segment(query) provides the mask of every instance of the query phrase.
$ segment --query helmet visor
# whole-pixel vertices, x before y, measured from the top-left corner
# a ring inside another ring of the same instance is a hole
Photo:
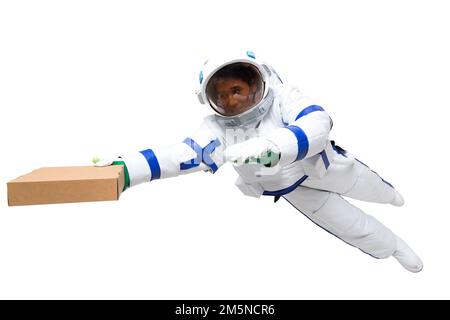
[[[241,114],[249,110],[258,104],[262,99],[264,91],[264,83],[263,78],[259,70],[254,66],[248,63],[233,63],[218,70],[209,80],[206,87],[206,94],[208,101],[212,108],[220,114],[226,116],[233,116]]]

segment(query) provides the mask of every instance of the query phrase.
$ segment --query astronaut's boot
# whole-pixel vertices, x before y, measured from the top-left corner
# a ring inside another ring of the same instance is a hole
[[[391,203],[391,204],[395,206],[399,206],[399,207],[404,205],[404,200],[402,196],[398,191],[394,189],[394,198]]]
[[[406,269],[411,272],[417,273],[421,271],[423,267],[423,264],[421,260],[413,250],[400,238],[396,236],[397,247],[392,256],[397,259],[400,264]]]

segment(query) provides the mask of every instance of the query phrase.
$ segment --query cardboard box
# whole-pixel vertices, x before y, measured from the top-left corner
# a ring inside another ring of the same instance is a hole
[[[40,168],[7,183],[8,195],[8,206],[39,204],[61,203],[95,201],[118,200],[122,191],[124,184],[124,172],[122,164],[113,166],[101,167],[88,166],[80,167],[48,167]]]

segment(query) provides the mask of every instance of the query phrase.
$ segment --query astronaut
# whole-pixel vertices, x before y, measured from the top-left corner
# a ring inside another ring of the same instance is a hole
[[[412,272],[420,272],[423,267],[422,261],[403,240],[373,217],[346,201],[345,197],[371,202],[391,204],[395,206],[402,206],[404,201],[399,192],[390,184],[348,152],[329,140],[329,133],[334,123],[324,109],[304,95],[295,87],[283,83],[273,68],[268,64],[259,60],[252,51],[244,51],[233,56],[221,56],[206,61],[199,75],[199,87],[196,93],[200,101],[214,113],[206,117],[198,130],[181,142],[165,148],[154,148],[123,155],[117,160],[94,159],[95,166],[123,164],[125,171],[125,188],[154,180],[200,171],[215,173],[225,162],[231,162],[238,174],[236,185],[246,195],[255,197],[273,196],[276,201],[281,197],[313,222],[345,242],[376,258],[387,258],[393,255],[403,267]]]

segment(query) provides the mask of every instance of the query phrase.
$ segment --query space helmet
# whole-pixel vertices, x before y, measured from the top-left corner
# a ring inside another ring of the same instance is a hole
[[[199,87],[196,92],[200,102],[208,106],[214,113],[218,121],[222,122],[226,127],[233,127],[247,125],[262,119],[272,105],[274,96],[271,86],[271,79],[274,73],[273,68],[266,64],[256,59],[255,54],[251,51],[245,51],[232,54],[221,54],[216,57],[207,60],[204,64],[199,76]]]

